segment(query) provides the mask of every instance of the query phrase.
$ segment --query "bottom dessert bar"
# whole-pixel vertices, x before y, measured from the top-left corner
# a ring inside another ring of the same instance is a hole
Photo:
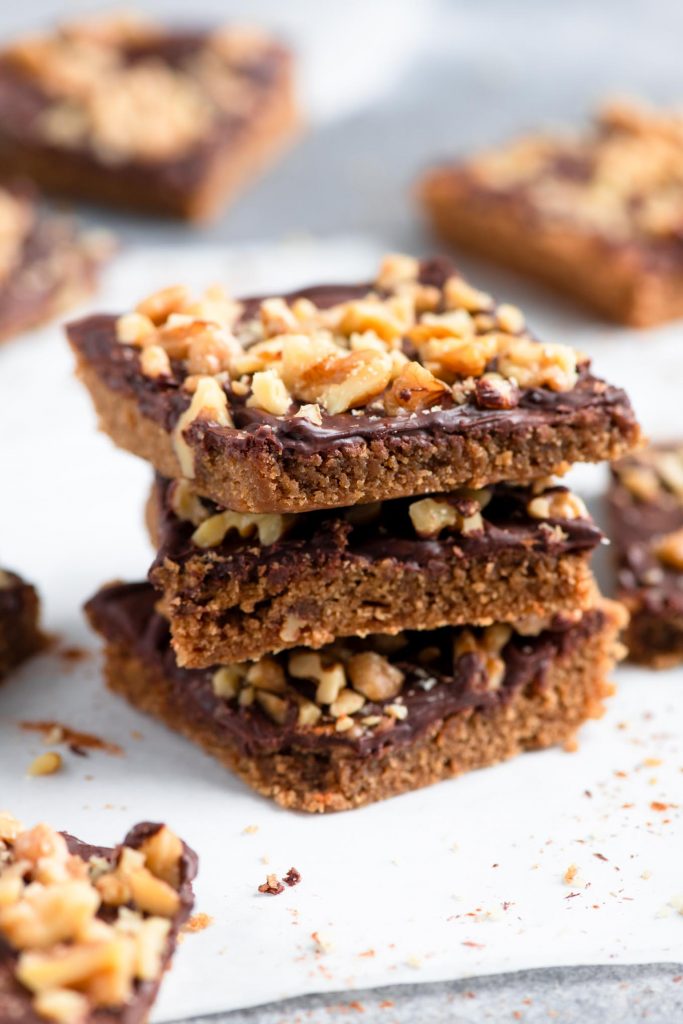
[[[683,442],[655,445],[614,465],[608,499],[611,529],[618,574],[618,595],[629,610],[631,618],[624,637],[631,660],[655,668],[667,668],[683,662]]]
[[[42,824],[26,831],[7,813],[0,814],[0,1021],[18,1024],[145,1024],[177,945],[179,933],[194,905],[192,883],[197,871],[197,855],[164,825],[143,822],[132,829],[117,848],[94,847]]]
[[[21,663],[44,646],[45,639],[39,628],[39,601],[35,589],[14,573],[0,570],[0,680]]]
[[[345,810],[408,791],[511,757],[521,752],[567,742],[586,719],[600,714],[615,654],[617,634],[626,617],[621,606],[602,600],[576,618],[557,617],[534,635],[524,635],[501,623],[483,629],[451,628],[337,642],[317,652],[300,649],[253,663],[198,670],[178,668],[170,644],[168,624],[154,609],[155,593],[147,584],[115,584],[100,591],[85,607],[93,627],[105,637],[105,674],[111,689],[199,744],[259,792],[287,808],[316,812]]]

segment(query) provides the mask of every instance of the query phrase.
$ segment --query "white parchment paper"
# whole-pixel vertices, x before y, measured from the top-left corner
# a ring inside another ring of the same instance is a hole
[[[604,718],[584,728],[578,754],[550,750],[359,811],[322,818],[287,813],[254,795],[200,751],[106,693],[99,677],[96,639],[89,635],[79,610],[83,601],[108,578],[142,579],[153,556],[142,526],[142,506],[150,480],[150,469],[97,433],[89,399],[72,375],[72,359],[58,328],[53,326],[0,349],[0,564],[15,568],[37,583],[44,597],[46,626],[61,637],[61,646],[82,645],[94,652],[85,660],[70,663],[56,652],[34,660],[0,689],[0,803],[30,823],[43,819],[96,843],[114,843],[139,819],[165,820],[199,851],[201,862],[196,908],[212,916],[212,925],[183,941],[154,1014],[155,1022],[234,1008],[309,992],[459,977],[550,965],[678,960],[683,942],[682,896],[683,673],[617,670],[618,693]],[[199,285],[226,280],[236,293],[365,276],[373,268],[380,249],[362,239],[323,243],[303,242],[236,251],[200,249],[123,253],[109,274],[95,306],[117,312],[151,289],[176,279]],[[680,325],[645,334],[603,327],[506,278],[506,296],[525,305],[539,330],[592,352],[598,370],[630,390],[646,428],[656,437],[680,433],[683,339]],[[84,759],[65,751],[65,770],[56,776],[28,780],[25,769],[44,746],[39,735],[21,730],[19,722],[48,719],[94,732],[124,748],[121,757],[95,751]],[[302,883],[275,898],[256,893],[267,872],[285,873],[293,865],[303,874]],[[590,498],[600,494],[605,470],[581,468],[574,482]],[[572,864],[577,871],[570,885],[562,879]],[[483,283],[499,283],[489,270]]]

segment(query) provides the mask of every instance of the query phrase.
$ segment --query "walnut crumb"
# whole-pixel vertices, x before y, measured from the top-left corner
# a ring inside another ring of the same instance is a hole
[[[54,774],[60,771],[63,766],[63,760],[60,754],[55,751],[48,751],[36,757],[31,763],[28,769],[27,774],[31,777],[37,777]]]
[[[275,873],[271,873],[267,875],[266,882],[258,886],[258,892],[265,894],[277,895],[282,893],[285,887],[279,880]]]

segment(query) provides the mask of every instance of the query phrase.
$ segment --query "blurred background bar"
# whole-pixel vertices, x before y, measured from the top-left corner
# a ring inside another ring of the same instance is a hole
[[[97,222],[114,225],[124,240],[194,245],[198,237],[220,242],[357,232],[378,234],[388,247],[424,251],[429,248],[408,194],[418,172],[436,158],[502,140],[520,130],[581,121],[605,94],[638,95],[655,102],[683,103],[681,52],[683,5],[679,0],[601,0],[575,0],[570,5],[554,0],[278,0],[200,0],[190,6],[182,0],[147,0],[136,9],[181,24],[199,24],[236,19],[274,27],[290,41],[300,57],[300,93],[309,121],[309,134],[213,225],[189,232],[186,226],[98,213]],[[112,9],[112,4],[33,0],[26,4],[3,4],[0,13],[1,41],[58,19]]]

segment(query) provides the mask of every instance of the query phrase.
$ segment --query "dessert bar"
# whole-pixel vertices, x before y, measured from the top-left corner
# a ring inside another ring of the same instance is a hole
[[[45,644],[45,638],[39,629],[39,600],[35,589],[15,574],[7,571],[0,570],[0,681],[13,669],[42,648]]]
[[[584,608],[592,601],[594,587],[587,560],[602,537],[579,498],[550,479],[524,488],[498,484],[482,491],[461,490],[448,494],[292,515],[234,513],[198,497],[187,481],[156,480],[147,509],[151,532],[159,551],[149,577],[161,595],[158,609],[169,619],[174,650],[180,666],[200,667],[257,659],[264,654],[296,646],[319,647],[339,637],[463,624],[482,625]]]
[[[600,111],[591,130],[581,134],[536,134],[466,159],[437,167],[424,175],[419,187],[420,200],[438,236],[537,278],[587,303],[612,320],[643,327],[683,315],[683,116],[627,103],[613,103]]]
[[[618,573],[618,595],[630,611],[631,621],[624,638],[633,660],[659,669],[683,662],[683,442],[657,445],[620,461],[613,467],[608,502],[611,524],[610,535],[613,541]]]
[[[0,341],[43,323],[77,303],[94,289],[100,267],[111,250],[111,241],[100,232],[80,233],[69,218],[47,213],[40,208],[35,193],[26,186],[0,187]]]
[[[26,830],[8,814],[0,812],[0,1021],[21,1024],[41,1024],[46,1021],[68,1024],[145,1024],[177,945],[180,928],[188,918],[194,902],[192,884],[198,866],[195,854],[165,825],[142,823],[131,830],[120,845],[113,849],[90,845],[42,824]]]
[[[255,789],[286,807],[315,812],[344,810],[424,786],[529,750],[569,741],[585,719],[600,714],[615,651],[615,637],[626,616],[620,605],[598,599],[591,609],[527,626],[498,623],[486,628],[453,628],[339,641],[318,652],[302,649],[246,664],[205,669],[180,669],[171,648],[167,622],[155,611],[155,594],[148,584],[118,584],[103,589],[85,606],[92,625],[105,639],[105,673],[109,687],[204,748]]]
[[[234,302],[214,290],[195,302],[182,287],[172,287],[143,300],[131,314],[90,316],[67,327],[81,376],[92,395],[103,429],[121,446],[150,461],[165,477],[192,479],[197,492],[234,511],[290,513],[447,491],[462,486],[479,488],[501,480],[524,482],[567,469],[573,461],[600,461],[627,453],[640,437],[627,395],[590,374],[589,359],[563,344],[537,342],[529,333],[521,312],[470,286],[447,261],[395,256],[385,260],[375,280],[364,284],[314,287],[285,296]]]
[[[289,51],[261,30],[226,26],[213,30],[171,29],[141,18],[102,16],[67,23],[50,32],[20,39],[0,52],[0,172],[7,176],[25,176],[53,193],[151,212],[195,219],[212,215],[292,138],[297,122]]]

